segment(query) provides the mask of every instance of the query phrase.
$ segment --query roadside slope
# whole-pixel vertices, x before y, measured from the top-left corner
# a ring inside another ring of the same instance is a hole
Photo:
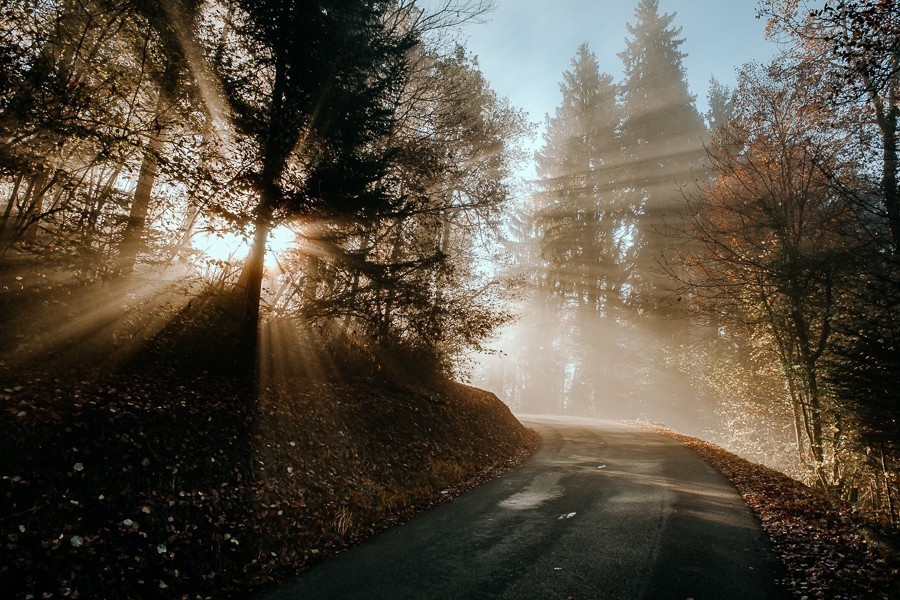
[[[537,447],[537,435],[525,429],[493,394],[448,381],[412,389],[365,381],[334,383],[293,380],[258,391],[226,378],[203,375],[191,377],[168,372],[133,372],[104,378],[83,374],[80,382],[20,371],[1,374],[0,452],[5,458],[0,486],[0,524],[6,549],[0,563],[0,584],[15,597],[51,595],[55,597],[236,597],[280,580],[423,509],[439,503],[518,464]]]

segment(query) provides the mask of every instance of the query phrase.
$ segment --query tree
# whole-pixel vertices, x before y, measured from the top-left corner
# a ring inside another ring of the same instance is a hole
[[[624,114],[622,136],[627,150],[627,173],[620,183],[638,217],[630,250],[634,264],[629,283],[631,305],[661,309],[663,280],[660,276],[659,262],[664,255],[673,253],[665,236],[668,226],[679,223],[682,189],[700,175],[691,173],[701,165],[704,123],[694,106],[694,99],[688,90],[682,61],[685,56],[679,49],[685,40],[679,37],[682,28],[672,27],[676,14],[660,14],[658,0],[641,0],[635,11],[635,25],[627,25],[630,36],[620,57],[624,64],[625,79],[621,90]]]
[[[283,295],[282,309],[339,334],[354,331],[370,342],[387,347],[415,348],[448,369],[448,360],[465,349],[478,348],[489,332],[508,317],[496,298],[503,287],[493,278],[478,274],[474,264],[487,253],[480,238],[490,236],[511,193],[508,182],[516,158],[515,143],[527,129],[522,115],[493,93],[474,61],[459,47],[446,56],[431,49],[419,48],[414,52],[414,68],[401,97],[398,121],[389,143],[397,152],[383,185],[409,200],[398,206],[354,221],[321,219],[304,234],[305,256],[292,256],[299,278],[288,285],[303,292]]]
[[[859,165],[857,176],[848,178],[837,172],[829,175],[833,187],[856,211],[855,226],[858,248],[854,262],[858,277],[835,326],[835,348],[828,361],[827,381],[836,400],[848,409],[858,442],[857,455],[864,456],[874,480],[882,482],[881,491],[871,494],[872,509],[886,515],[894,524],[897,520],[896,495],[897,424],[900,420],[900,408],[895,395],[900,369],[897,319],[900,302],[900,186],[898,179],[898,120],[900,116],[900,8],[894,0],[825,1],[820,3],[767,0],[760,11],[769,18],[770,35],[783,35],[792,44],[790,58],[795,68],[820,81],[814,102],[831,108],[826,123],[833,131],[845,133],[845,153],[854,156]]]
[[[631,214],[616,185],[621,171],[622,153],[618,132],[620,118],[616,100],[616,88],[610,75],[600,73],[596,57],[584,43],[578,49],[571,70],[564,72],[560,90],[563,97],[552,118],[548,117],[543,147],[535,156],[537,167],[536,222],[540,231],[541,252],[549,267],[547,284],[557,292],[577,299],[578,304],[602,313],[620,305],[624,278],[623,257]]]
[[[81,236],[81,254],[90,258],[96,247],[109,246],[109,240],[99,232],[111,228],[114,218],[101,219],[101,208],[117,207],[119,199],[114,187],[133,151],[128,138],[141,129],[143,61],[147,44],[143,22],[134,15],[130,3],[112,1],[53,4],[13,3],[3,21],[3,38],[16,43],[18,50],[5,95],[3,115],[0,119],[0,157],[6,174],[15,180],[0,227],[4,251],[17,242],[33,243],[38,237],[38,229],[50,230],[61,239],[65,247]]]
[[[728,87],[720,82],[714,76],[710,80],[710,85],[708,95],[708,101],[709,109],[705,116],[707,127],[710,132],[715,132],[719,127],[727,125],[735,115],[732,97],[732,94]]]
[[[406,78],[405,54],[416,42],[415,32],[388,28],[385,22],[393,3],[384,1],[349,3],[336,1],[296,2],[289,0],[248,1],[237,3],[231,52],[216,65],[222,79],[232,119],[245,144],[247,170],[240,175],[247,192],[258,197],[252,210],[253,242],[238,284],[244,296],[240,346],[251,355],[255,350],[266,244],[274,222],[287,216],[374,213],[400,201],[379,185],[388,168],[392,153],[384,143],[394,127],[393,103]]]
[[[898,176],[898,126],[900,119],[900,8],[895,0],[854,0],[817,4],[780,0],[766,0],[761,12],[769,17],[769,27],[773,34],[783,32],[794,39],[796,60],[828,81],[825,100],[849,108],[845,115],[852,122],[862,116],[859,126],[864,129],[874,123],[877,129],[878,147],[874,148],[880,155],[880,194],[882,214],[890,231],[895,253],[900,249],[900,182]]]
[[[132,271],[139,252],[142,248],[146,221],[151,201],[151,194],[156,181],[164,142],[175,121],[187,121],[185,114],[177,115],[178,109],[196,104],[190,101],[184,102],[179,96],[194,91],[189,84],[187,59],[185,53],[185,39],[193,36],[199,9],[198,0],[175,0],[161,4],[156,2],[136,2],[134,8],[138,15],[146,19],[156,39],[156,56],[144,57],[150,79],[155,90],[155,104],[149,117],[150,125],[143,148],[142,157],[129,214],[120,243],[117,269],[120,274],[126,274]],[[145,46],[145,53],[151,50]]]
[[[840,484],[839,470],[832,468],[839,460],[837,448],[841,443],[841,415],[836,406],[831,405],[822,380],[824,360],[831,348],[834,321],[848,286],[850,257],[854,249],[853,237],[846,234],[853,214],[830,184],[829,174],[842,170],[841,143],[815,129],[817,104],[809,102],[812,86],[773,66],[767,71],[758,68],[743,72],[736,96],[736,118],[715,132],[708,155],[713,179],[690,204],[692,219],[691,237],[703,249],[699,254],[681,256],[693,274],[686,291],[697,297],[698,305],[716,315],[720,323],[732,322],[752,329],[754,336],[779,360],[793,411],[798,448],[814,470],[819,484],[826,487]]]

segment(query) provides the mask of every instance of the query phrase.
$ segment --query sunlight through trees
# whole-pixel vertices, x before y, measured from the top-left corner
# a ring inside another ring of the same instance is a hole
[[[495,92],[455,27],[487,16],[489,1],[343,0],[7,0],[0,15],[0,280],[2,365],[99,365],[109,371],[142,360],[269,383],[292,377],[383,376],[385,372],[464,375],[473,361],[475,380],[491,386],[514,408],[606,417],[657,419],[709,436],[802,478],[881,521],[898,524],[900,407],[900,180],[898,174],[900,95],[900,11],[895,0],[760,0],[760,14],[784,51],[769,63],[744,65],[732,90],[713,77],[702,116],[687,83],[685,41],[677,14],[665,12],[657,0],[637,0],[619,51],[621,78],[603,72],[596,49],[582,42],[560,76],[558,105],[544,120],[537,153],[526,157],[522,144],[533,128],[525,113]],[[533,158],[536,179],[517,181],[523,163]],[[497,353],[480,357],[498,331]]]
[[[531,294],[521,306],[522,322],[504,332],[497,346],[505,355],[485,358],[476,376],[522,410],[662,420],[683,430],[703,432],[739,451],[802,478],[878,518],[896,524],[898,437],[898,301],[897,222],[898,23],[897,3],[874,1],[808,3],[771,0],[759,4],[771,35],[784,43],[784,51],[769,64],[744,66],[734,91],[712,78],[704,123],[687,88],[677,15],[663,13],[655,0],[639,1],[621,54],[624,77],[620,83],[600,71],[596,55],[583,43],[560,80],[560,104],[546,120],[531,197],[509,212],[505,246],[512,257],[505,268],[528,284]]]
[[[299,317],[330,332],[326,337],[357,336],[378,344],[418,347],[448,370],[460,350],[478,345],[508,315],[497,302],[504,288],[476,264],[490,254],[492,231],[510,194],[509,177],[526,124],[521,114],[495,95],[463,49],[433,34],[486,10],[477,3],[450,3],[426,14],[413,2],[164,2],[96,1],[81,3],[13,3],[3,15],[3,113],[0,129],[3,204],[0,250],[15,269],[49,269],[62,284],[87,297],[118,277],[129,287],[187,285],[192,294],[213,295],[239,334],[221,347],[245,353],[243,365],[254,365],[260,316]]]

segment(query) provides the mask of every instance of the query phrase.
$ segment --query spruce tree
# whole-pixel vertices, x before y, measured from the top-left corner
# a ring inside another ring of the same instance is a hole
[[[610,75],[600,73],[596,57],[585,43],[578,48],[571,70],[564,72],[561,86],[562,100],[553,117],[548,117],[543,147],[536,155],[538,180],[537,205],[537,224],[540,231],[542,255],[548,266],[547,284],[561,294],[576,298],[579,304],[602,312],[618,302],[623,279],[621,264],[622,248],[628,221],[627,207],[623,207],[615,184],[622,162],[618,130],[620,119],[616,99],[616,88]]]
[[[714,133],[718,127],[727,125],[730,120],[735,117],[735,112],[732,100],[732,93],[728,86],[723,84],[714,77],[710,78],[710,85],[707,98],[708,100],[709,109],[705,115],[707,126],[710,132]]]
[[[241,16],[235,20],[237,42],[244,44],[217,64],[235,127],[246,141],[249,169],[242,176],[258,199],[252,215],[253,242],[237,287],[245,296],[240,346],[251,356],[255,348],[266,247],[269,232],[279,220],[289,216],[370,215],[391,208],[400,200],[379,184],[394,157],[389,140],[395,125],[394,106],[408,74],[406,54],[418,41],[416,31],[385,26],[393,3],[383,0],[347,3],[336,0],[297,2],[293,0],[240,0]]]
[[[694,105],[694,99],[688,90],[682,61],[686,55],[679,49],[685,40],[680,37],[681,28],[672,26],[676,14],[660,14],[658,0],[640,0],[635,12],[635,25],[629,24],[625,50],[619,56],[624,64],[625,79],[621,91],[624,112],[623,135],[628,154],[626,175],[621,182],[637,218],[631,249],[633,268],[629,288],[629,302],[642,310],[663,310],[665,284],[659,263],[666,260],[668,242],[665,235],[667,228],[678,224],[683,203],[681,187],[692,182],[692,170],[701,164],[704,124]]]

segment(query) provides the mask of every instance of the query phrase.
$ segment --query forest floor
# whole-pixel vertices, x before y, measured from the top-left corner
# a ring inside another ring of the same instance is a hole
[[[393,352],[378,354],[363,343],[327,346],[322,338],[267,320],[263,329],[270,338],[279,338],[278,359],[249,378],[228,297],[180,283],[136,278],[83,284],[53,270],[36,270],[7,263],[0,270],[0,558],[0,596],[18,598],[237,598],[283,581],[321,560],[511,468],[529,456],[539,444],[538,434],[524,428],[495,396],[436,376],[426,357]]]
[[[850,510],[831,501],[823,492],[809,487],[781,473],[743,459],[711,443],[644,422],[635,424],[678,440],[698,453],[732,482],[745,501],[760,520],[786,570],[786,577],[782,584],[797,599],[825,598],[832,600],[870,598],[900,598],[900,541],[895,533],[883,531],[855,517]]]
[[[25,371],[0,364],[0,478],[0,522],[3,550],[0,560],[0,588],[12,598],[158,598],[237,597],[282,581],[322,559],[507,470],[529,456],[540,443],[536,434],[521,425],[493,394],[447,381],[403,388],[369,380],[341,382],[289,381],[257,391],[226,377],[199,374],[191,378],[165,370],[116,373],[113,377],[84,372],[75,377]]]

